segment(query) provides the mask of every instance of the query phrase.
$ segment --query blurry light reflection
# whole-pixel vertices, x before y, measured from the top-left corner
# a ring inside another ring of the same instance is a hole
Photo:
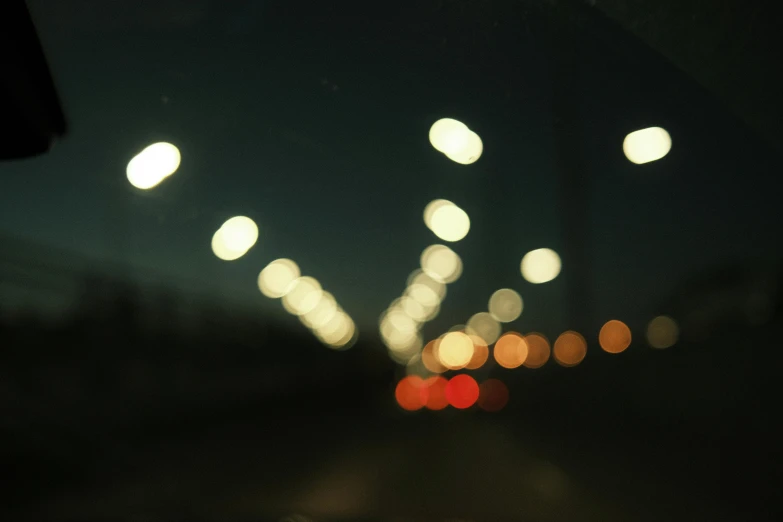
[[[405,349],[401,350],[393,350],[389,349],[387,353],[390,359],[396,363],[403,366],[407,366],[419,354],[419,350],[415,344],[409,344]]]
[[[321,295],[320,299],[314,308],[302,315],[300,317],[305,324],[311,328],[317,329],[325,326],[338,312],[338,306],[336,301],[332,294],[324,291]]]
[[[474,352],[474,344],[470,337],[464,333],[460,332],[450,332],[442,337],[435,347],[435,353],[440,363],[444,366],[450,369],[460,369],[465,367],[472,359]]]
[[[480,158],[483,152],[483,143],[478,134],[472,131],[469,131],[467,137],[466,143],[461,149],[456,152],[449,152],[444,154],[453,161],[460,164],[467,165],[474,163]]]
[[[470,407],[475,404],[479,397],[479,387],[475,380],[470,376],[465,374],[461,374],[453,377],[447,382],[445,393],[449,404],[455,408],[460,409],[465,409]]]
[[[472,316],[468,321],[465,329],[466,333],[480,336],[488,345],[493,344],[498,338],[502,330],[501,326],[495,318],[490,314],[483,311]]]
[[[514,332],[509,332],[500,337],[495,344],[494,349],[494,357],[498,364],[503,367],[509,369],[517,368],[523,364],[528,356],[528,346],[526,340],[521,334]]]
[[[429,138],[430,142],[435,149],[445,154],[458,152],[467,146],[470,131],[465,124],[457,120],[450,118],[443,118],[436,121],[431,127],[429,133]]]
[[[432,218],[433,213],[443,206],[449,205],[453,205],[453,203],[447,200],[443,199],[436,199],[427,204],[424,210],[423,217],[424,222],[427,228],[431,228]]]
[[[668,154],[672,145],[672,141],[669,134],[665,129],[658,127],[651,127],[629,133],[625,138],[623,144],[623,150],[628,160],[635,164],[642,164],[658,160],[662,158]]]
[[[177,147],[172,144],[164,142],[159,142],[148,146],[131,159],[126,168],[126,177],[134,187],[144,190],[153,188],[176,171],[180,164],[181,156]]]
[[[677,341],[679,337],[679,328],[675,320],[667,316],[659,316],[650,321],[647,328],[647,339],[650,346],[654,348],[663,349],[673,346]]]
[[[356,328],[351,318],[340,309],[329,321],[322,326],[314,328],[314,332],[319,339],[329,346],[335,348],[346,348],[356,338]]]
[[[246,251],[233,251],[226,246],[222,233],[222,229],[218,229],[214,234],[211,241],[211,247],[215,256],[224,261],[232,261],[238,259],[244,255]]]
[[[446,393],[446,389],[448,384],[448,380],[439,376],[433,376],[426,379],[424,384],[427,388],[427,394],[425,406],[430,410],[441,410],[447,407],[449,403]]]
[[[486,362],[489,356],[489,349],[486,342],[480,337],[476,335],[469,335],[469,337],[473,343],[474,350],[471,359],[465,366],[466,369],[473,370],[481,368]]]
[[[443,245],[431,245],[424,250],[421,256],[420,261],[422,270],[429,276],[437,281],[445,283],[453,283],[461,276],[462,270],[462,262],[459,256],[451,249]]]
[[[575,366],[582,362],[587,353],[587,345],[583,336],[577,332],[573,331],[566,331],[557,338],[554,344],[553,354],[556,362],[565,367],[570,367]]]
[[[496,412],[502,410],[508,402],[509,398],[509,391],[506,385],[502,381],[492,378],[481,383],[479,391],[478,405],[482,409],[489,412]]]
[[[604,324],[599,333],[599,344],[604,351],[615,354],[623,352],[630,346],[632,338],[631,332],[627,325],[621,321],[617,320],[611,320]]]
[[[232,261],[242,257],[248,250],[254,246],[258,238],[258,227],[252,219],[244,216],[235,216],[226,221],[213,236],[211,245],[214,254],[221,260]]]
[[[301,273],[297,264],[293,260],[282,258],[271,262],[259,273],[258,280],[258,286],[263,295],[272,298],[280,298],[286,295],[293,285],[294,281],[300,277]]]
[[[308,276],[304,276],[295,280],[287,294],[282,299],[284,308],[290,313],[298,316],[303,315],[313,310],[318,304],[321,299],[323,291],[319,282],[315,279]]]
[[[542,248],[528,252],[523,258],[521,262],[520,269],[523,277],[532,284],[540,284],[548,282],[556,278],[560,273],[562,264],[559,255],[553,250],[546,248]]]
[[[409,275],[407,282],[407,288],[406,293],[418,301],[425,306],[432,306],[440,303],[445,296],[447,291],[445,284],[432,278],[421,270],[417,269]],[[423,294],[417,291],[411,291],[413,287],[423,286],[430,290],[430,294]],[[434,299],[430,298],[432,294],[436,295]]]
[[[483,151],[483,144],[479,136],[468,128],[465,124],[457,120],[449,118],[443,118],[435,122],[431,127],[429,133],[429,140],[434,148],[456,162],[465,165],[473,163],[479,159]]]
[[[425,345],[422,351],[421,356],[422,363],[430,372],[438,374],[443,373],[448,369],[441,364],[436,355],[434,349],[439,340],[432,340]]]
[[[424,385],[424,381],[421,377],[413,375],[405,377],[399,381],[395,389],[395,397],[399,406],[405,410],[410,411],[415,411],[424,407],[427,400],[427,389]]]
[[[431,218],[430,228],[435,235],[444,241],[455,242],[459,241],[465,237],[468,233],[470,228],[470,220],[466,212],[454,204],[441,206],[434,211]]]
[[[548,339],[542,334],[534,332],[526,335],[525,338],[528,348],[528,355],[523,365],[528,368],[534,369],[539,368],[545,364],[549,360],[551,351]]]
[[[523,308],[523,302],[521,296],[514,290],[508,288],[504,288],[498,290],[491,295],[488,305],[489,313],[498,321],[505,323],[511,322],[515,320],[521,315]]]

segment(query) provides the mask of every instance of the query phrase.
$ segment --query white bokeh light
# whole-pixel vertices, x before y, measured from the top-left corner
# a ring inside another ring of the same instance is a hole
[[[222,229],[218,229],[212,237],[211,247],[215,256],[224,261],[233,261],[243,256],[246,251],[242,250],[236,251],[228,248],[223,237]]]
[[[466,212],[454,204],[442,205],[433,212],[430,222],[429,227],[436,236],[445,241],[452,242],[460,241],[468,234],[470,227],[470,219]]]
[[[434,123],[431,127],[429,133],[429,138],[430,142],[435,149],[445,154],[451,154],[459,152],[468,144],[470,131],[465,124],[457,120],[449,118],[442,118]]]
[[[658,127],[651,127],[629,133],[625,138],[623,144],[623,151],[628,160],[635,164],[642,164],[658,160],[662,158],[668,154],[672,145],[672,141],[669,134],[665,129]]]
[[[489,313],[498,321],[505,323],[511,322],[515,320],[521,315],[523,308],[523,302],[521,296],[515,291],[508,288],[500,289],[493,293],[489,300],[488,307]]]
[[[219,259],[227,261],[233,261],[243,256],[256,243],[258,236],[258,228],[251,218],[243,216],[236,216],[226,221],[213,236],[212,241],[212,248],[213,252]]]
[[[438,343],[436,349],[438,361],[444,366],[451,369],[460,369],[465,367],[470,361],[473,356],[475,347],[473,342],[469,336],[462,332],[450,332],[443,336]]]
[[[181,155],[178,148],[171,143],[159,142],[148,146],[130,160],[126,168],[126,177],[134,187],[144,190],[153,188],[177,170],[181,161]]]
[[[483,151],[483,143],[478,134],[471,130],[463,123],[457,120],[449,118],[443,118],[435,122],[431,127],[429,133],[429,140],[433,147],[453,161],[465,165],[471,164],[479,159]]]
[[[546,248],[541,248],[529,252],[523,257],[520,268],[523,277],[528,281],[535,284],[539,284],[548,282],[556,278],[559,274],[561,270],[561,260],[558,254],[553,250]]]
[[[470,335],[476,335],[482,339],[488,345],[493,344],[498,338],[502,332],[502,328],[500,324],[491,314],[484,312],[480,312],[471,317],[466,324],[465,332]]]
[[[308,276],[304,276],[297,279],[293,282],[291,288],[282,299],[284,308],[291,314],[299,316],[306,314],[314,309],[318,304],[321,299],[323,292],[321,285],[316,279]]]
[[[270,262],[260,273],[258,277],[258,287],[262,294],[271,298],[280,298],[287,294],[293,283],[301,274],[299,267],[295,262],[289,259],[282,258]]]
[[[452,283],[459,279],[463,269],[461,258],[451,249],[443,245],[431,245],[424,250],[420,258],[421,267],[424,272],[435,280],[445,283]]]
[[[483,143],[479,136],[474,131],[469,131],[468,137],[465,145],[459,150],[455,152],[445,153],[448,158],[460,164],[467,165],[474,163],[480,158],[483,152]]]

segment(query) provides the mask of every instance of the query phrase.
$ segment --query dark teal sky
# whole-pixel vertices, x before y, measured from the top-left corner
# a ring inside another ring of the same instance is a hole
[[[524,252],[545,246],[563,251],[562,207],[552,131],[552,54],[537,13],[505,10],[488,26],[447,10],[410,19],[402,12],[383,18],[353,10],[316,12],[301,5],[273,6],[258,2],[160,2],[136,9],[131,2],[113,2],[96,11],[76,0],[58,3],[30,2],[70,126],[70,134],[46,157],[1,165],[0,231],[41,244],[62,247],[94,258],[121,261],[133,271],[150,269],[186,282],[186,288],[216,291],[286,317],[279,305],[260,296],[254,284],[259,270],[275,257],[290,257],[325,286],[365,330],[402,290],[424,247],[439,241],[421,223],[422,208],[433,198],[449,198],[467,211],[473,224],[468,238],[451,246],[464,258],[464,276],[452,286],[434,328],[460,323],[485,307],[490,293],[503,286],[516,288],[525,300],[525,312],[513,329],[543,331],[553,337],[568,325],[564,314],[564,279],[534,287],[519,276],[519,262]],[[723,263],[780,255],[775,232],[782,223],[772,154],[704,91],[619,33],[601,38],[581,36],[580,59],[570,87],[578,106],[585,164],[590,285],[594,299],[589,312],[597,328],[610,317],[642,323],[679,282]],[[126,162],[148,143],[164,140],[178,145],[183,157],[179,172],[154,190],[142,193],[127,185]],[[430,125],[439,117],[455,117],[467,123],[485,142],[485,154],[472,166],[456,165],[431,148],[426,137]],[[240,214],[252,217],[260,227],[259,243],[244,258],[230,264],[216,260],[210,249],[210,237],[226,218]],[[674,141],[671,154],[657,163],[637,167],[622,157],[621,142],[627,132],[653,125],[667,127]]]

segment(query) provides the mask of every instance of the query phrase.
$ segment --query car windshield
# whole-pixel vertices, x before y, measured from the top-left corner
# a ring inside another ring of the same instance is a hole
[[[10,515],[63,520],[85,519],[330,520],[649,520],[743,516],[751,502],[766,514],[781,456],[771,424],[780,330],[781,212],[777,157],[769,135],[678,66],[587,2],[427,1],[381,7],[330,2],[38,0],[27,2],[69,127],[47,154],[0,163],[0,379],[4,449],[19,490],[2,495]]]

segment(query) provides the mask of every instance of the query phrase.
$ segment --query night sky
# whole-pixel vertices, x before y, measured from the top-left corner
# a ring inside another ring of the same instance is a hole
[[[185,1],[101,3],[70,1],[29,3],[69,122],[70,132],[48,155],[1,165],[0,233],[126,266],[124,276],[135,278],[152,271],[186,290],[206,290],[276,314],[282,321],[296,321],[256,290],[257,273],[271,260],[288,256],[323,284],[365,331],[375,331],[376,317],[400,294],[424,247],[440,241],[422,224],[422,210],[431,199],[448,198],[466,210],[472,220],[469,236],[450,246],[463,257],[463,277],[450,287],[440,315],[424,332],[433,334],[485,309],[490,294],[502,286],[517,289],[525,299],[525,312],[510,328],[543,331],[551,337],[570,326],[565,309],[565,277],[535,287],[521,278],[518,264],[526,251],[542,247],[563,251],[563,199],[557,166],[552,109],[557,92],[545,16],[520,4],[488,2],[479,17],[458,8],[405,7],[383,16],[369,11],[294,3]],[[680,283],[724,264],[779,257],[781,248],[775,232],[782,223],[773,153],[707,92],[619,30],[610,34],[578,33],[578,58],[567,90],[574,96],[584,169],[590,304],[585,312],[595,332],[609,318],[620,318],[637,329],[653,316]],[[179,172],[149,192],[131,188],[124,174],[129,158],[156,140],[174,142],[183,154]],[[457,165],[433,149],[426,138],[431,123],[444,116],[465,122],[484,139],[484,156],[472,166]],[[229,216],[248,215],[260,225],[259,243],[242,259],[226,264],[210,251],[211,235]],[[624,158],[621,145],[626,133],[649,126],[665,127],[674,139],[671,154],[657,162],[637,167]]]

